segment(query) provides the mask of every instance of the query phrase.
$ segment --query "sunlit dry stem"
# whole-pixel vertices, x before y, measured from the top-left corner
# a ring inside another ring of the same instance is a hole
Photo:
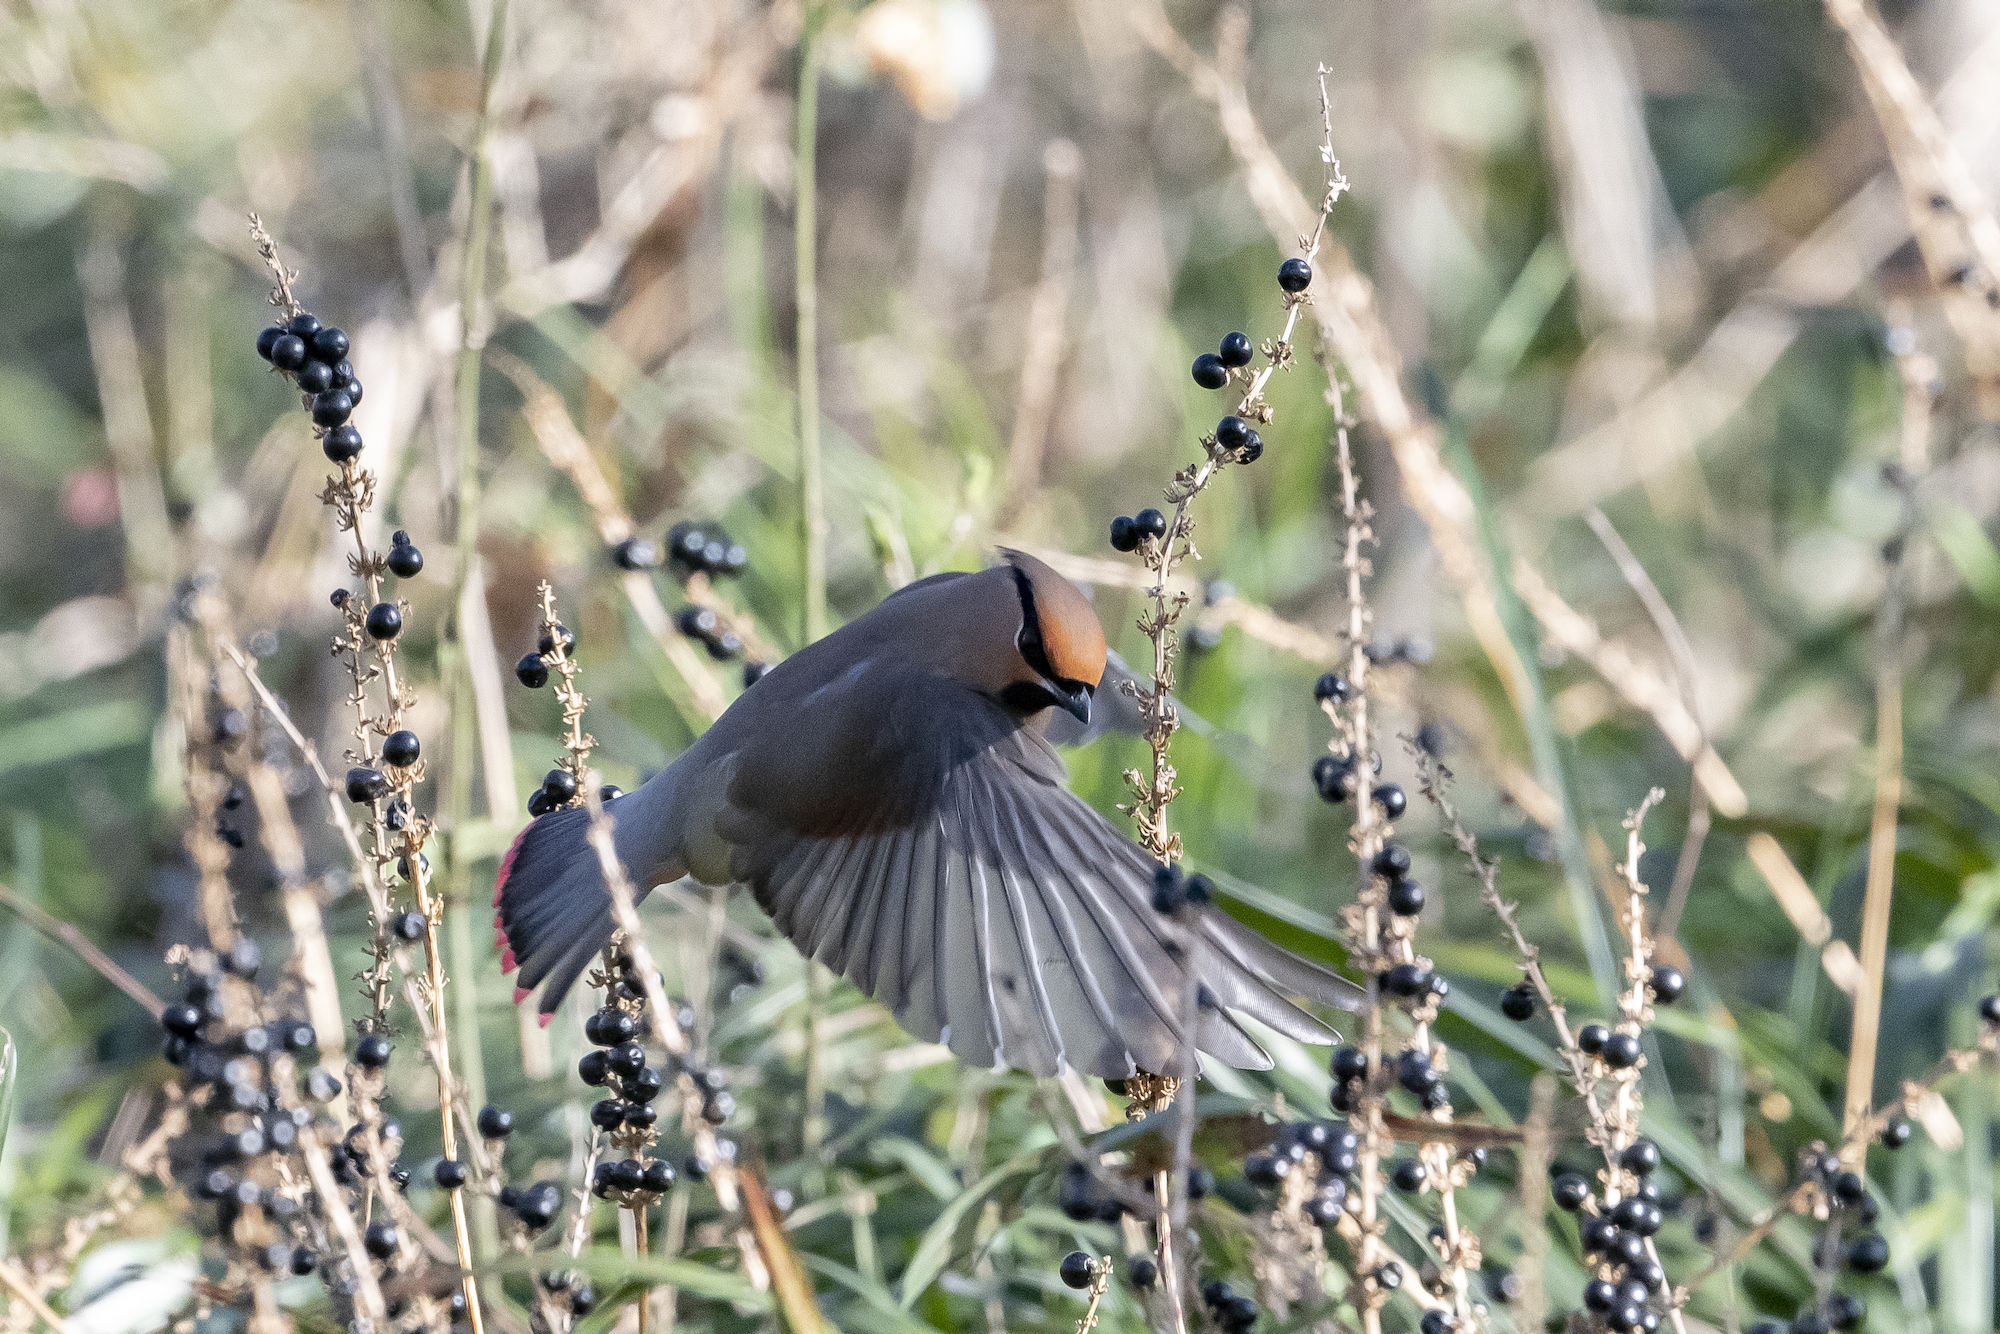
[[[1179,721],[1172,699],[1178,641],[1176,627],[1190,599],[1187,593],[1170,589],[1170,578],[1183,561],[1201,558],[1193,540],[1192,502],[1235,456],[1210,432],[1202,438],[1203,459],[1178,471],[1164,495],[1173,508],[1164,535],[1143,540],[1138,552],[1152,580],[1146,591],[1152,605],[1137,622],[1154,649],[1150,686],[1125,683],[1123,688],[1138,702],[1149,751],[1149,773],[1129,769],[1123,774],[1134,803],[1120,808],[1133,815],[1140,843],[1163,864],[1177,863],[1182,853],[1180,838],[1167,827],[1167,807],[1180,791],[1168,751]],[[1157,1181],[1162,1206],[1158,1242],[1160,1276],[1175,1330],[1184,1329],[1183,1288],[1171,1238],[1185,1224],[1194,1117],[1196,981],[1189,972],[1182,990],[1179,1040],[1183,1066],[1170,1077],[1158,1071],[1146,1087],[1152,1101],[1175,1100],[1178,1114],[1173,1172]],[[1269,425],[1276,416],[1263,395],[1272,375],[1293,362],[1292,338],[1309,292],[1285,295],[1286,317],[1278,338],[1263,343],[1264,365],[1254,372],[1231,371],[1232,380],[1241,377],[1245,386],[1233,415],[1255,425]],[[1334,155],[1331,109],[1324,66],[1319,71],[1327,184],[1319,216],[1311,235],[1299,237],[1302,256],[1309,262],[1318,252],[1330,213],[1348,184]]]

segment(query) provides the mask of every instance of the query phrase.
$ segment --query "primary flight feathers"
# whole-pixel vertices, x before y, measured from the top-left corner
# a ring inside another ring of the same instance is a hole
[[[1179,1069],[1174,1017],[1189,966],[1201,990],[1193,1037],[1198,1049],[1237,1067],[1266,1068],[1271,1061],[1236,1020],[1245,1014],[1302,1041],[1330,1042],[1331,1032],[1287,998],[1297,996],[1354,1009],[1360,992],[1339,976],[1288,953],[1212,908],[1195,925],[1191,960],[1176,957],[1173,926],[1151,908],[1154,860],[1064,786],[1065,770],[1043,733],[1055,709],[1087,721],[1107,656],[1102,631],[1083,593],[1038,560],[1009,551],[1006,564],[983,572],[938,575],[903,588],[861,618],[776,666],[670,767],[613,804],[616,850],[642,889],[690,874],[707,884],[743,883],[792,942],[882,1002],[913,1035],[946,1044],[965,1062],[1054,1074],[1066,1065],[1106,1079]],[[581,808],[546,814],[523,831],[502,866],[495,906],[506,968],[519,967],[517,1000],[541,987],[540,1012],[549,1016],[612,933],[610,906]]]

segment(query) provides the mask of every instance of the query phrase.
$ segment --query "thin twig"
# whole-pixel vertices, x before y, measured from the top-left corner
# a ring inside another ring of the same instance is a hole
[[[44,934],[67,945],[86,963],[155,1018],[162,1013],[165,1004],[142,983],[100,950],[73,925],[50,914],[0,882],[0,903],[11,909]]]

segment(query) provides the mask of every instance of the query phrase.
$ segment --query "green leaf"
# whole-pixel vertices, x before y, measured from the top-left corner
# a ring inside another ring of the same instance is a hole
[[[1016,1156],[991,1172],[953,1199],[925,1232],[915,1253],[900,1280],[900,1306],[907,1311],[942,1270],[949,1258],[955,1232],[968,1211],[1005,1181],[1037,1167],[1044,1154],[1042,1145]]]
[[[0,776],[141,743],[149,736],[152,721],[146,706],[138,700],[124,699],[76,708],[55,715],[22,722],[0,733]]]
[[[1987,607],[2000,608],[2000,554],[1975,517],[1957,504],[1940,503],[1930,512],[1932,534],[1965,581],[1970,592]]]
[[[871,1156],[878,1162],[901,1164],[941,1201],[950,1201],[964,1188],[959,1176],[946,1164],[916,1142],[901,1136],[888,1136],[875,1141],[870,1146]]]

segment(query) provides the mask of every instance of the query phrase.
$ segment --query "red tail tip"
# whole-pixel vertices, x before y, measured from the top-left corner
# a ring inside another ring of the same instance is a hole
[[[516,1004],[529,997],[532,993],[531,989],[516,986],[514,990],[513,1001]]]

